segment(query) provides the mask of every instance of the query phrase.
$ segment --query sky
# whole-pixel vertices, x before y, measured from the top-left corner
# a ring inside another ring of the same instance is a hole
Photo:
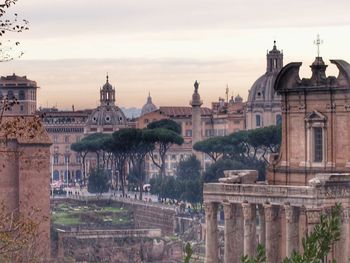
[[[142,108],[150,91],[154,103],[158,106],[188,106],[193,92],[193,84],[196,79],[200,82],[199,91],[206,107],[224,95],[228,84],[230,96],[239,94],[246,100],[250,88],[256,79],[266,72],[266,53],[276,39],[278,48],[284,51],[284,64],[295,61],[303,62],[301,77],[310,77],[309,66],[317,54],[314,42],[318,33],[323,41],[321,48],[321,55],[327,63],[329,59],[342,59],[350,61],[349,43],[350,37],[350,1],[346,0],[263,0],[80,0],[19,0],[17,4],[8,10],[7,16],[11,17],[11,13],[18,13],[19,17],[30,21],[30,30],[19,34],[10,33],[5,35],[2,40],[10,39],[21,42],[20,48],[25,53],[21,58],[8,62],[0,63],[0,75],[8,75],[15,73],[36,81],[40,87],[38,95],[38,107],[56,106],[61,109],[69,109],[74,105],[76,109],[93,108],[98,105],[99,89],[105,82],[107,71],[112,85],[116,87],[117,106],[134,107]],[[329,65],[329,75],[337,75],[336,67]]]

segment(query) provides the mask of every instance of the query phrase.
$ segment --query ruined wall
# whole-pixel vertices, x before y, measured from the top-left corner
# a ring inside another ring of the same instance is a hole
[[[151,230],[126,230],[104,231],[84,231],[72,232],[58,231],[58,247],[57,258],[72,258],[79,262],[106,262],[115,263],[113,262],[124,263],[159,262],[182,262],[182,242],[162,239],[160,229],[153,229]]]
[[[162,230],[162,235],[170,236],[174,234],[175,230],[175,220],[176,214],[173,209],[167,209],[162,207],[146,205],[136,204],[127,204],[133,209],[134,215],[134,220],[136,228],[158,228]]]
[[[39,237],[38,241],[40,248],[37,255],[47,258],[50,256],[50,195],[49,187],[50,181],[50,159],[49,148],[51,143],[48,136],[39,119],[35,117],[4,117],[3,121],[0,128],[0,136],[1,140],[0,147],[0,202],[4,203],[10,211],[18,211],[24,215],[29,217],[39,223]],[[7,131],[6,136],[3,131]]]

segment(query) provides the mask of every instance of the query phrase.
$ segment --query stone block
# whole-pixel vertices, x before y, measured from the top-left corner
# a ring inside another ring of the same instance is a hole
[[[225,177],[219,179],[219,182],[223,183],[236,184],[255,184],[258,178],[258,171],[254,170],[225,170],[224,173]]]

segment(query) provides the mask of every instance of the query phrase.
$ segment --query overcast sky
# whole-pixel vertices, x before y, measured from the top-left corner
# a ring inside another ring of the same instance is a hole
[[[67,108],[74,104],[76,108],[89,108],[97,106],[99,87],[105,83],[106,72],[110,73],[110,82],[117,88],[117,105],[131,107],[142,107],[150,90],[155,105],[188,105],[193,89],[193,83],[197,78],[200,83],[200,92],[205,104],[224,96],[227,83],[230,89],[230,94],[239,94],[246,98],[249,88],[257,78],[265,72],[266,49],[271,49],[275,39],[279,48],[284,50],[284,64],[294,61],[302,61],[304,65],[302,73],[308,76],[308,66],[313,60],[316,54],[316,48],[313,42],[319,32],[324,43],[321,47],[321,54],[324,59],[340,58],[350,61],[349,35],[350,29],[350,1],[346,0],[323,1],[309,0],[162,0],[20,0],[11,10],[30,21],[30,30],[21,34],[9,34],[5,37],[21,41],[21,47],[25,53],[21,59],[0,64],[1,75],[16,73],[37,81],[40,87],[38,102],[42,106],[51,106],[56,105],[60,108]],[[337,74],[333,66],[330,66],[330,73]]]

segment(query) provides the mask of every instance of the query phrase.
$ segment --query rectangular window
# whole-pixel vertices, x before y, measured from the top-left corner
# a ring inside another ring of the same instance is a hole
[[[321,127],[316,127],[312,130],[314,130],[314,162],[322,162],[323,160],[323,132]]]
[[[65,156],[64,160],[65,162],[65,164],[69,164],[70,162],[70,157],[69,156]]]
[[[65,136],[65,143],[69,143],[69,136]]]
[[[54,164],[58,164],[59,162],[59,156],[58,155],[54,155],[53,162]]]
[[[186,130],[185,135],[187,137],[192,137],[192,130]]]
[[[256,127],[260,127],[261,125],[261,116],[260,115],[256,115]]]

